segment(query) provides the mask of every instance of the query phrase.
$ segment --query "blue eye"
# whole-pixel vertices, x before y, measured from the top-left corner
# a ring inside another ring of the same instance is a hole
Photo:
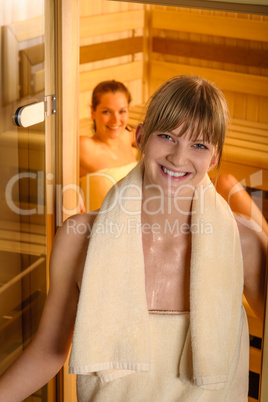
[[[104,110],[103,109],[102,114],[108,114],[109,112],[109,110]]]
[[[128,113],[127,112],[127,110],[120,110],[120,114]]]
[[[204,144],[198,143],[193,145],[195,146],[194,147],[198,149],[208,149]]]
[[[162,138],[166,139],[170,141],[172,141],[172,137],[167,134],[159,134],[158,136]]]

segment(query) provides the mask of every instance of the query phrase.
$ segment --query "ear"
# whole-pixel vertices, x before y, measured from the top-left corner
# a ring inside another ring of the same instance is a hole
[[[213,156],[210,163],[208,171],[212,170],[217,164],[219,159],[219,155],[217,154],[213,155]]]
[[[143,126],[141,123],[137,126],[135,135],[136,139],[137,146],[139,150],[141,150],[142,142],[143,142],[144,132]]]
[[[95,110],[94,112],[92,105],[91,108],[91,116],[92,120],[95,120]]]

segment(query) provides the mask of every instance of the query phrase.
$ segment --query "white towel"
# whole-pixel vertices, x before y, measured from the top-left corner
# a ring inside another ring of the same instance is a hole
[[[98,374],[103,383],[136,372],[150,370],[150,332],[145,290],[144,262],[141,229],[142,169],[141,162],[124,179],[110,190],[95,221],[89,245],[84,271],[73,340],[73,345],[69,364],[71,373],[80,374]],[[216,192],[207,175],[202,183],[196,188],[192,208],[192,243],[190,297],[190,327],[180,363],[180,376],[185,380],[208,389],[221,389],[227,381],[229,366],[240,331],[243,282],[242,259],[237,226],[228,206]]]

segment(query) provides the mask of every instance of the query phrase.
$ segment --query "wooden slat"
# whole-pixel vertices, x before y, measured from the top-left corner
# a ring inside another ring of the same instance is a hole
[[[252,128],[260,130],[265,130],[267,133],[268,131],[268,124],[264,123],[263,123],[252,121],[240,119],[232,118],[230,124],[237,125],[245,127]]]
[[[5,240],[16,241],[20,241],[20,242],[43,245],[46,245],[46,237],[41,235],[31,234],[4,230],[0,230],[0,239]]]
[[[251,48],[245,48],[232,46],[222,45],[214,43],[206,43],[189,41],[185,41],[177,39],[156,37],[153,37],[152,46],[152,51],[163,54],[167,54],[191,58],[214,61],[222,63],[229,63],[238,65],[259,67],[260,68],[268,68],[268,51],[266,50]]]
[[[15,221],[9,221],[1,220],[0,222],[0,226],[1,230],[14,231],[18,231],[21,233],[37,234],[42,236],[42,237],[46,234],[46,230],[45,226],[32,224],[30,223],[28,224]]]
[[[193,8],[205,10],[211,10],[232,12],[241,13],[253,14],[268,15],[268,6],[264,4],[268,4],[264,0],[246,1],[236,1],[232,2],[223,0],[224,1],[214,0],[178,0],[146,0],[146,4],[158,5],[163,6],[163,5],[168,6],[177,7],[177,6],[189,8]],[[145,4],[143,0],[128,0],[128,2],[135,3],[141,3]],[[109,0],[112,1],[118,1],[125,2],[125,0]]]
[[[29,133],[25,132],[20,133],[18,137],[18,132],[14,131],[9,131],[2,133],[0,137],[0,143],[2,147],[5,146],[5,147],[10,146],[17,147],[19,143],[19,148],[34,149],[39,150],[43,150],[45,145],[45,134],[43,133],[34,133],[34,132],[29,135]]]
[[[114,13],[98,15],[83,17],[80,18],[80,38],[84,38],[96,35],[101,35],[110,33],[136,29],[143,28],[143,22],[144,14],[143,10],[134,10],[120,13]]]
[[[9,25],[7,26],[11,29],[15,36],[18,42],[29,40],[34,38],[39,37],[44,35],[44,18],[45,17],[42,16],[35,18],[17,22]]]
[[[152,27],[162,29],[194,33],[217,36],[240,39],[244,39],[268,42],[268,21],[236,18],[215,15],[199,14],[182,12],[158,10],[154,9],[152,12]]]
[[[40,256],[41,255],[46,255],[46,247],[44,246],[26,243],[22,243],[14,241],[13,242],[4,240],[0,240],[0,250],[3,251],[14,253],[18,253],[23,254]]]
[[[236,147],[231,145],[225,144],[223,151],[223,160],[233,162],[240,164],[259,168],[260,169],[268,169],[268,160],[266,152],[259,151]]]
[[[244,133],[245,132],[239,130],[239,131],[228,130],[226,137],[226,139],[230,138],[231,139],[235,139],[239,140],[248,141],[249,143],[264,144],[267,146],[268,146],[268,136],[258,136],[254,134],[250,134]]]
[[[234,124],[231,122],[228,127],[229,130],[235,132],[242,132],[247,134],[254,135],[264,138],[268,138],[268,126],[267,124],[265,129],[261,129],[250,124],[245,125],[241,124]]]
[[[143,51],[143,39],[140,35],[140,37],[134,37],[112,41],[106,42],[85,46],[80,47],[80,64],[88,63],[100,60],[104,60],[112,58],[117,57],[138,53]]]
[[[266,145],[263,143],[258,143],[251,141],[246,141],[243,139],[241,140],[236,138],[232,138],[228,136],[227,138],[226,136],[225,144],[232,146],[237,147],[240,149],[246,149],[250,151],[253,150],[264,152],[268,157],[268,145]],[[267,161],[268,163],[268,159],[267,157]]]
[[[81,73],[79,77],[79,93],[92,90],[97,83],[104,80],[113,79],[123,81],[123,82],[130,81],[142,78],[142,73],[143,73],[142,69],[143,65],[142,62],[135,62],[131,63],[128,63],[112,67],[95,70],[89,72]]]
[[[215,82],[218,87],[224,90],[246,94],[263,96],[267,96],[268,92],[268,77],[254,75],[221,70],[181,64],[163,62],[153,61],[151,64],[151,78],[153,83],[157,85],[157,87],[167,79],[173,76],[181,74],[189,75],[193,74],[201,76],[211,81]]]
[[[250,348],[250,360],[249,367],[250,371],[260,374],[261,372],[261,359],[262,357],[261,350],[251,347]]]

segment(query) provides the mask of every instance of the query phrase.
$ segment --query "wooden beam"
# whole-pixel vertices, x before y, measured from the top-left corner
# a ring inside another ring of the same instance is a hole
[[[143,51],[143,39],[140,35],[139,37],[134,37],[112,41],[106,42],[85,46],[80,47],[80,64],[88,63],[96,61],[110,59],[110,58],[119,57],[132,54],[138,53]]]
[[[268,42],[268,21],[227,17],[223,16],[190,13],[182,12],[158,10],[157,9],[152,11],[152,24],[153,28],[177,31],[210,35],[217,36],[240,39],[244,39]]]
[[[114,13],[98,15],[82,17],[80,19],[80,38],[84,38],[96,35],[100,35],[129,30],[135,30],[133,29],[143,28],[143,22],[144,14],[143,10],[134,10],[125,12],[118,13]]]
[[[189,41],[185,41],[177,39],[156,37],[153,37],[152,50],[157,53],[174,55],[179,56],[199,59],[217,61],[215,62],[227,63],[246,66],[250,66],[262,68],[268,68],[268,50],[257,49],[253,48],[244,48],[232,46],[221,45],[213,43],[206,43]]]
[[[268,15],[268,8],[267,3],[261,0],[252,1],[242,0],[227,1],[225,0],[222,1],[216,0],[156,0],[146,0],[146,4],[153,5],[169,6],[189,8],[194,8],[198,9],[223,11],[240,13],[255,14]],[[144,0],[128,0],[128,2],[133,3],[140,3],[144,4]],[[109,0],[112,1],[118,1],[125,2],[125,0]]]
[[[142,77],[143,72],[142,69],[143,65],[140,61],[138,62],[128,63],[112,67],[105,68],[83,73],[80,74],[79,87],[79,93],[92,90],[97,83],[104,80],[111,79],[119,80],[124,82],[143,78]]]
[[[181,74],[188,75],[194,74],[205,78],[215,83],[220,89],[233,92],[267,97],[268,91],[268,77],[227,71],[196,66],[172,63],[153,61],[151,64],[151,78],[153,85],[157,87],[170,77]]]

